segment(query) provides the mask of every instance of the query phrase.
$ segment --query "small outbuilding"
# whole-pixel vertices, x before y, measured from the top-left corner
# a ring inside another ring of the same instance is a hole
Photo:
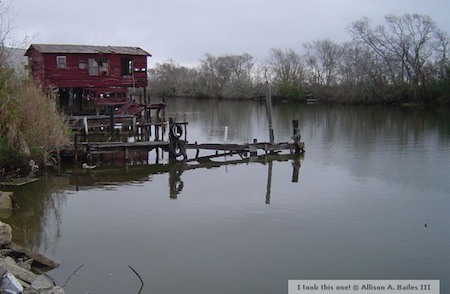
[[[113,46],[74,45],[48,44],[32,44],[25,53],[28,58],[30,71],[35,80],[45,89],[49,91],[58,91],[61,107],[71,113],[78,113],[83,112],[83,106],[87,100],[97,105],[119,105],[127,102],[130,89],[142,88],[144,100],[146,100],[146,88],[148,83],[147,68],[147,58],[152,56],[148,52],[138,47]]]

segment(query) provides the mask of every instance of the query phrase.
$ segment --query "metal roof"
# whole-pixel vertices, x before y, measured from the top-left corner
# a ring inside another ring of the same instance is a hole
[[[42,53],[64,53],[71,54],[69,53],[86,54],[112,54],[135,55],[140,55],[151,56],[151,54],[144,50],[139,47],[119,46],[106,46],[84,45],[55,44],[31,44],[25,54],[28,55],[31,50],[34,49]]]

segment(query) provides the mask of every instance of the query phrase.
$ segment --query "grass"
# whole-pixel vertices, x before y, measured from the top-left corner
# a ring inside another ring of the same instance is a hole
[[[53,150],[69,142],[69,130],[66,123],[64,115],[58,110],[57,96],[44,93],[41,88],[28,78],[20,77],[15,74],[10,68],[0,68],[0,151],[2,155],[0,157],[0,169],[8,169],[22,165],[30,159],[40,162],[44,158],[44,154]]]

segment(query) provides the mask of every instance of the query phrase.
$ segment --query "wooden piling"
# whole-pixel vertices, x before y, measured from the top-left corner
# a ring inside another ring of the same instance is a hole
[[[269,143],[272,144],[274,143],[274,133],[273,129],[272,110],[271,90],[270,84],[267,80],[266,82],[266,96],[267,112],[268,118],[269,138]]]
[[[187,141],[187,123],[185,123],[184,126],[184,140]],[[184,117],[184,122],[187,122],[186,118],[186,114],[184,113],[183,119]]]
[[[298,154],[304,152],[304,145],[301,141],[301,136],[299,128],[299,121],[297,118],[296,120],[292,120],[293,134],[292,138],[294,141],[295,149],[295,153]]]
[[[78,148],[77,144],[78,138],[77,140],[77,135],[75,132],[74,137],[74,164],[76,165],[78,161],[78,151],[77,153]]]
[[[128,163],[129,155],[129,151],[128,147],[125,147],[124,150],[124,159],[126,165]]]
[[[114,129],[114,106],[112,105],[110,105],[110,131],[111,135],[113,135]]]

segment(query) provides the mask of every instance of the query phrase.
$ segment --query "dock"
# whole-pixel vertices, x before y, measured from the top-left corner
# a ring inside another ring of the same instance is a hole
[[[238,154],[242,157],[251,156],[258,156],[262,151],[264,155],[286,152],[300,154],[305,152],[305,144],[301,140],[298,120],[292,120],[293,133],[291,142],[274,142],[274,138],[272,122],[272,112],[270,86],[267,82],[267,106],[269,122],[269,142],[258,142],[256,138],[250,143],[227,143],[227,126],[223,143],[207,143],[189,142],[187,136],[187,127],[186,114],[182,121],[172,117],[165,121],[165,103],[152,104],[144,107],[140,117],[123,113],[117,114],[112,107],[107,115],[76,116],[68,119],[71,128],[75,135],[72,144],[63,148],[57,156],[73,157],[76,164],[80,158],[90,164],[94,164],[96,160],[101,161],[108,156],[117,159],[117,154],[122,153],[125,163],[135,160],[137,153],[138,161],[145,161],[151,151],[156,150],[156,160],[159,160],[160,151],[169,153],[169,159],[176,159],[182,157],[182,160],[189,160],[188,150],[196,150],[194,158],[198,158],[201,150],[211,151],[225,155],[230,154]],[[154,120],[150,114],[150,110],[156,110],[157,114]]]
[[[194,158],[198,158],[201,152],[206,151],[220,153],[226,155],[239,154],[243,157],[286,152],[298,154],[305,152],[305,146],[301,139],[298,127],[298,120],[293,120],[293,142],[258,142],[256,138],[250,143],[232,143],[224,141],[224,143],[192,143],[187,140],[187,131],[188,121],[177,121],[171,117],[167,122],[160,122],[140,124],[136,121],[129,123],[131,118],[126,115],[121,118],[129,122],[114,127],[114,133],[104,127],[105,117],[87,118],[81,120],[94,120],[98,123],[90,123],[89,128],[81,127],[75,134],[73,143],[62,149],[60,154],[64,157],[73,157],[76,163],[80,159],[93,165],[97,161],[103,161],[107,156],[117,159],[117,155],[122,157],[125,163],[140,158],[136,161],[145,161],[151,151],[156,150],[157,162],[161,152],[168,152],[170,160],[182,157],[182,160],[189,160],[188,150],[195,150]]]

